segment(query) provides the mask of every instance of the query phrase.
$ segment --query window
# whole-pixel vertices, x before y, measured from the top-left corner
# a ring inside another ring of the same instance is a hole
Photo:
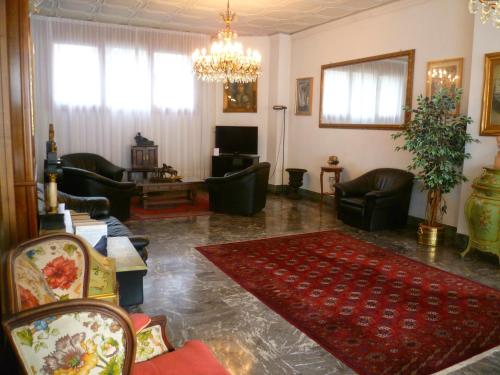
[[[148,70],[149,66],[146,51],[128,48],[114,48],[106,48],[105,61],[105,88],[106,106],[111,109],[116,110],[150,110],[150,75]]]
[[[405,122],[406,116],[403,106],[411,104],[411,95],[406,94],[412,92],[406,88],[411,86],[413,70],[413,50],[404,52],[358,60],[322,66],[322,77],[320,127],[378,128],[392,128],[400,126]]]
[[[154,53],[154,71],[153,104],[157,107],[162,109],[183,110],[192,110],[194,107],[194,83],[190,57],[189,56],[166,53]]]
[[[61,105],[87,107],[101,105],[101,100],[99,56],[98,48],[83,45],[63,44],[55,44],[53,50],[53,94],[55,103]]]
[[[63,44],[55,44],[53,57],[54,61],[53,95],[56,104],[77,107],[90,107],[95,106],[104,107],[113,111],[151,111],[153,106],[162,110],[187,110],[192,111],[194,107],[195,86],[190,56],[163,52],[154,52],[150,55],[145,49],[110,46],[98,48],[83,45]]]

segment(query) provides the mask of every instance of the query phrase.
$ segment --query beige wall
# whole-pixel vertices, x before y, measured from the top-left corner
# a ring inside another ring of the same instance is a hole
[[[470,133],[476,138],[480,140],[480,144],[473,144],[468,147],[468,152],[472,154],[472,158],[464,163],[464,173],[470,181],[461,186],[460,207],[458,225],[458,233],[468,234],[467,226],[463,210],[465,203],[471,192],[471,183],[481,172],[481,166],[492,166],[497,149],[495,137],[480,137],[479,134],[482,106],[482,97],[484,77],[484,54],[494,52],[500,52],[500,30],[494,28],[489,22],[483,25],[477,16],[475,20],[473,41],[472,58],[469,99],[469,114],[475,122],[469,127]]]
[[[318,128],[320,92],[320,68],[322,64],[337,62],[409,49],[416,49],[416,54],[413,99],[414,103],[418,94],[425,93],[426,61],[457,57],[465,57],[463,86],[466,93],[461,107],[463,112],[467,113],[468,86],[470,73],[473,18],[469,13],[466,0],[404,0],[299,33],[292,36],[291,82],[300,77],[314,76],[314,94],[313,113],[311,117],[291,116],[288,167],[307,168],[309,172],[305,180],[305,188],[319,192],[319,170],[329,155],[337,155],[345,169],[342,180],[350,180],[374,168],[383,167],[406,168],[410,160],[410,155],[394,151],[395,143],[391,138],[391,131],[371,130],[323,129]],[[448,213],[444,219],[445,224],[457,226],[460,192],[459,188],[447,196]],[[410,215],[423,217],[425,208],[425,197],[417,184],[413,192]]]

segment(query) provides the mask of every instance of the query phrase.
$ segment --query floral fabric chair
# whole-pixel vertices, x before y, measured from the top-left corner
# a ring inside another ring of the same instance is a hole
[[[42,305],[48,302],[86,297],[88,293],[89,275],[89,258],[85,243],[78,237],[66,234],[44,236],[25,242],[9,253],[9,258],[7,263],[11,294],[11,309],[15,312]],[[45,288],[39,283],[40,279],[45,280]],[[51,291],[46,293],[41,291],[47,288]]]
[[[60,301],[21,312],[3,322],[4,330],[8,337],[25,372],[30,375],[117,375],[122,374],[145,375],[229,375],[206,346],[198,341],[189,341],[182,348],[174,350],[166,338],[163,323],[167,323],[163,317],[150,319],[145,314],[138,314],[132,319],[120,308],[108,302],[90,299],[78,299],[69,301]],[[168,352],[157,355],[149,350],[146,356],[155,356],[134,364],[137,343],[142,340],[154,344],[156,333],[160,335]],[[158,332],[151,335],[151,329]]]
[[[62,301],[25,311],[4,322],[4,327],[19,360],[27,374],[39,375],[43,374],[54,375],[60,375],[129,374],[135,352],[133,327],[126,313],[120,309],[108,303],[94,300],[78,300]]]

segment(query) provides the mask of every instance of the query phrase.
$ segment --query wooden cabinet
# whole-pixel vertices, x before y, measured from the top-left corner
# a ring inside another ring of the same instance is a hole
[[[144,171],[145,170],[152,170],[158,167],[158,146],[149,146],[145,147],[139,146],[133,146],[131,149],[131,169],[134,170]]]

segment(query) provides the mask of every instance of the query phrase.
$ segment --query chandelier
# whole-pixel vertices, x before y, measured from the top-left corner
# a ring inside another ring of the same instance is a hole
[[[228,0],[226,11],[220,14],[226,27],[218,33],[218,38],[212,44],[208,53],[204,47],[202,50],[196,49],[192,55],[193,63],[193,70],[198,79],[211,82],[238,83],[246,83],[256,81],[261,72],[261,55],[257,50],[253,50],[249,48],[245,54],[241,43],[237,42],[237,33],[231,30],[231,23],[235,18],[235,13],[231,12]]]
[[[469,10],[472,14],[476,14],[480,10],[480,19],[483,24],[487,22],[491,19],[494,26],[500,29],[500,0],[469,0]]]

